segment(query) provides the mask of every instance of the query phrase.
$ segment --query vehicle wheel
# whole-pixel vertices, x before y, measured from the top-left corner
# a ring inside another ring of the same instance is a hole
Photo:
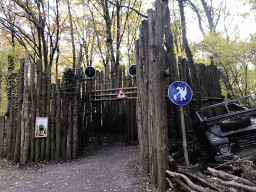
[[[250,117],[243,117],[239,118],[233,119],[233,122],[227,123],[220,123],[221,130],[225,132],[225,131],[229,131],[236,130],[238,129],[247,127],[251,125],[251,122]]]

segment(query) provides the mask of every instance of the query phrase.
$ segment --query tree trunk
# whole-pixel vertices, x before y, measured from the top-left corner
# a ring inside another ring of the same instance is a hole
[[[192,78],[194,87],[194,91],[196,94],[199,90],[198,78],[196,72],[195,64],[194,63],[193,56],[189,47],[186,32],[186,24],[185,19],[184,8],[183,1],[185,0],[178,0],[180,13],[181,19],[182,30],[183,46],[185,50],[188,61],[190,65],[191,69]]]
[[[70,23],[71,37],[72,45],[73,61],[73,69],[75,72],[76,61],[75,46],[74,40],[73,25],[72,16],[70,7],[70,3],[69,0],[67,0],[68,8],[69,19]]]

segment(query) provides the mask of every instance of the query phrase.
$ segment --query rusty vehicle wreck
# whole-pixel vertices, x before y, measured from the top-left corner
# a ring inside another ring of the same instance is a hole
[[[196,112],[198,117],[200,121],[200,127],[196,132],[200,132],[200,136],[199,140],[204,146],[207,151],[208,155],[212,158],[217,162],[221,162],[233,159],[235,155],[243,157],[256,154],[256,106],[254,101],[251,96],[244,97],[216,104],[201,108]]]

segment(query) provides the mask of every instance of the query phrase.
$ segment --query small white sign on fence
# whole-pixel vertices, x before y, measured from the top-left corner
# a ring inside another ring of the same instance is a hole
[[[35,137],[47,137],[48,120],[48,117],[37,117],[36,120],[35,135]]]

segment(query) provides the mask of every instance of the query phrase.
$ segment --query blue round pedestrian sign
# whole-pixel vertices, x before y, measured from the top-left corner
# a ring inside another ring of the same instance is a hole
[[[185,105],[189,103],[191,101],[192,97],[192,91],[190,87],[187,83],[180,81],[176,81],[170,85],[168,91],[168,95],[170,99],[174,104],[179,105]]]

